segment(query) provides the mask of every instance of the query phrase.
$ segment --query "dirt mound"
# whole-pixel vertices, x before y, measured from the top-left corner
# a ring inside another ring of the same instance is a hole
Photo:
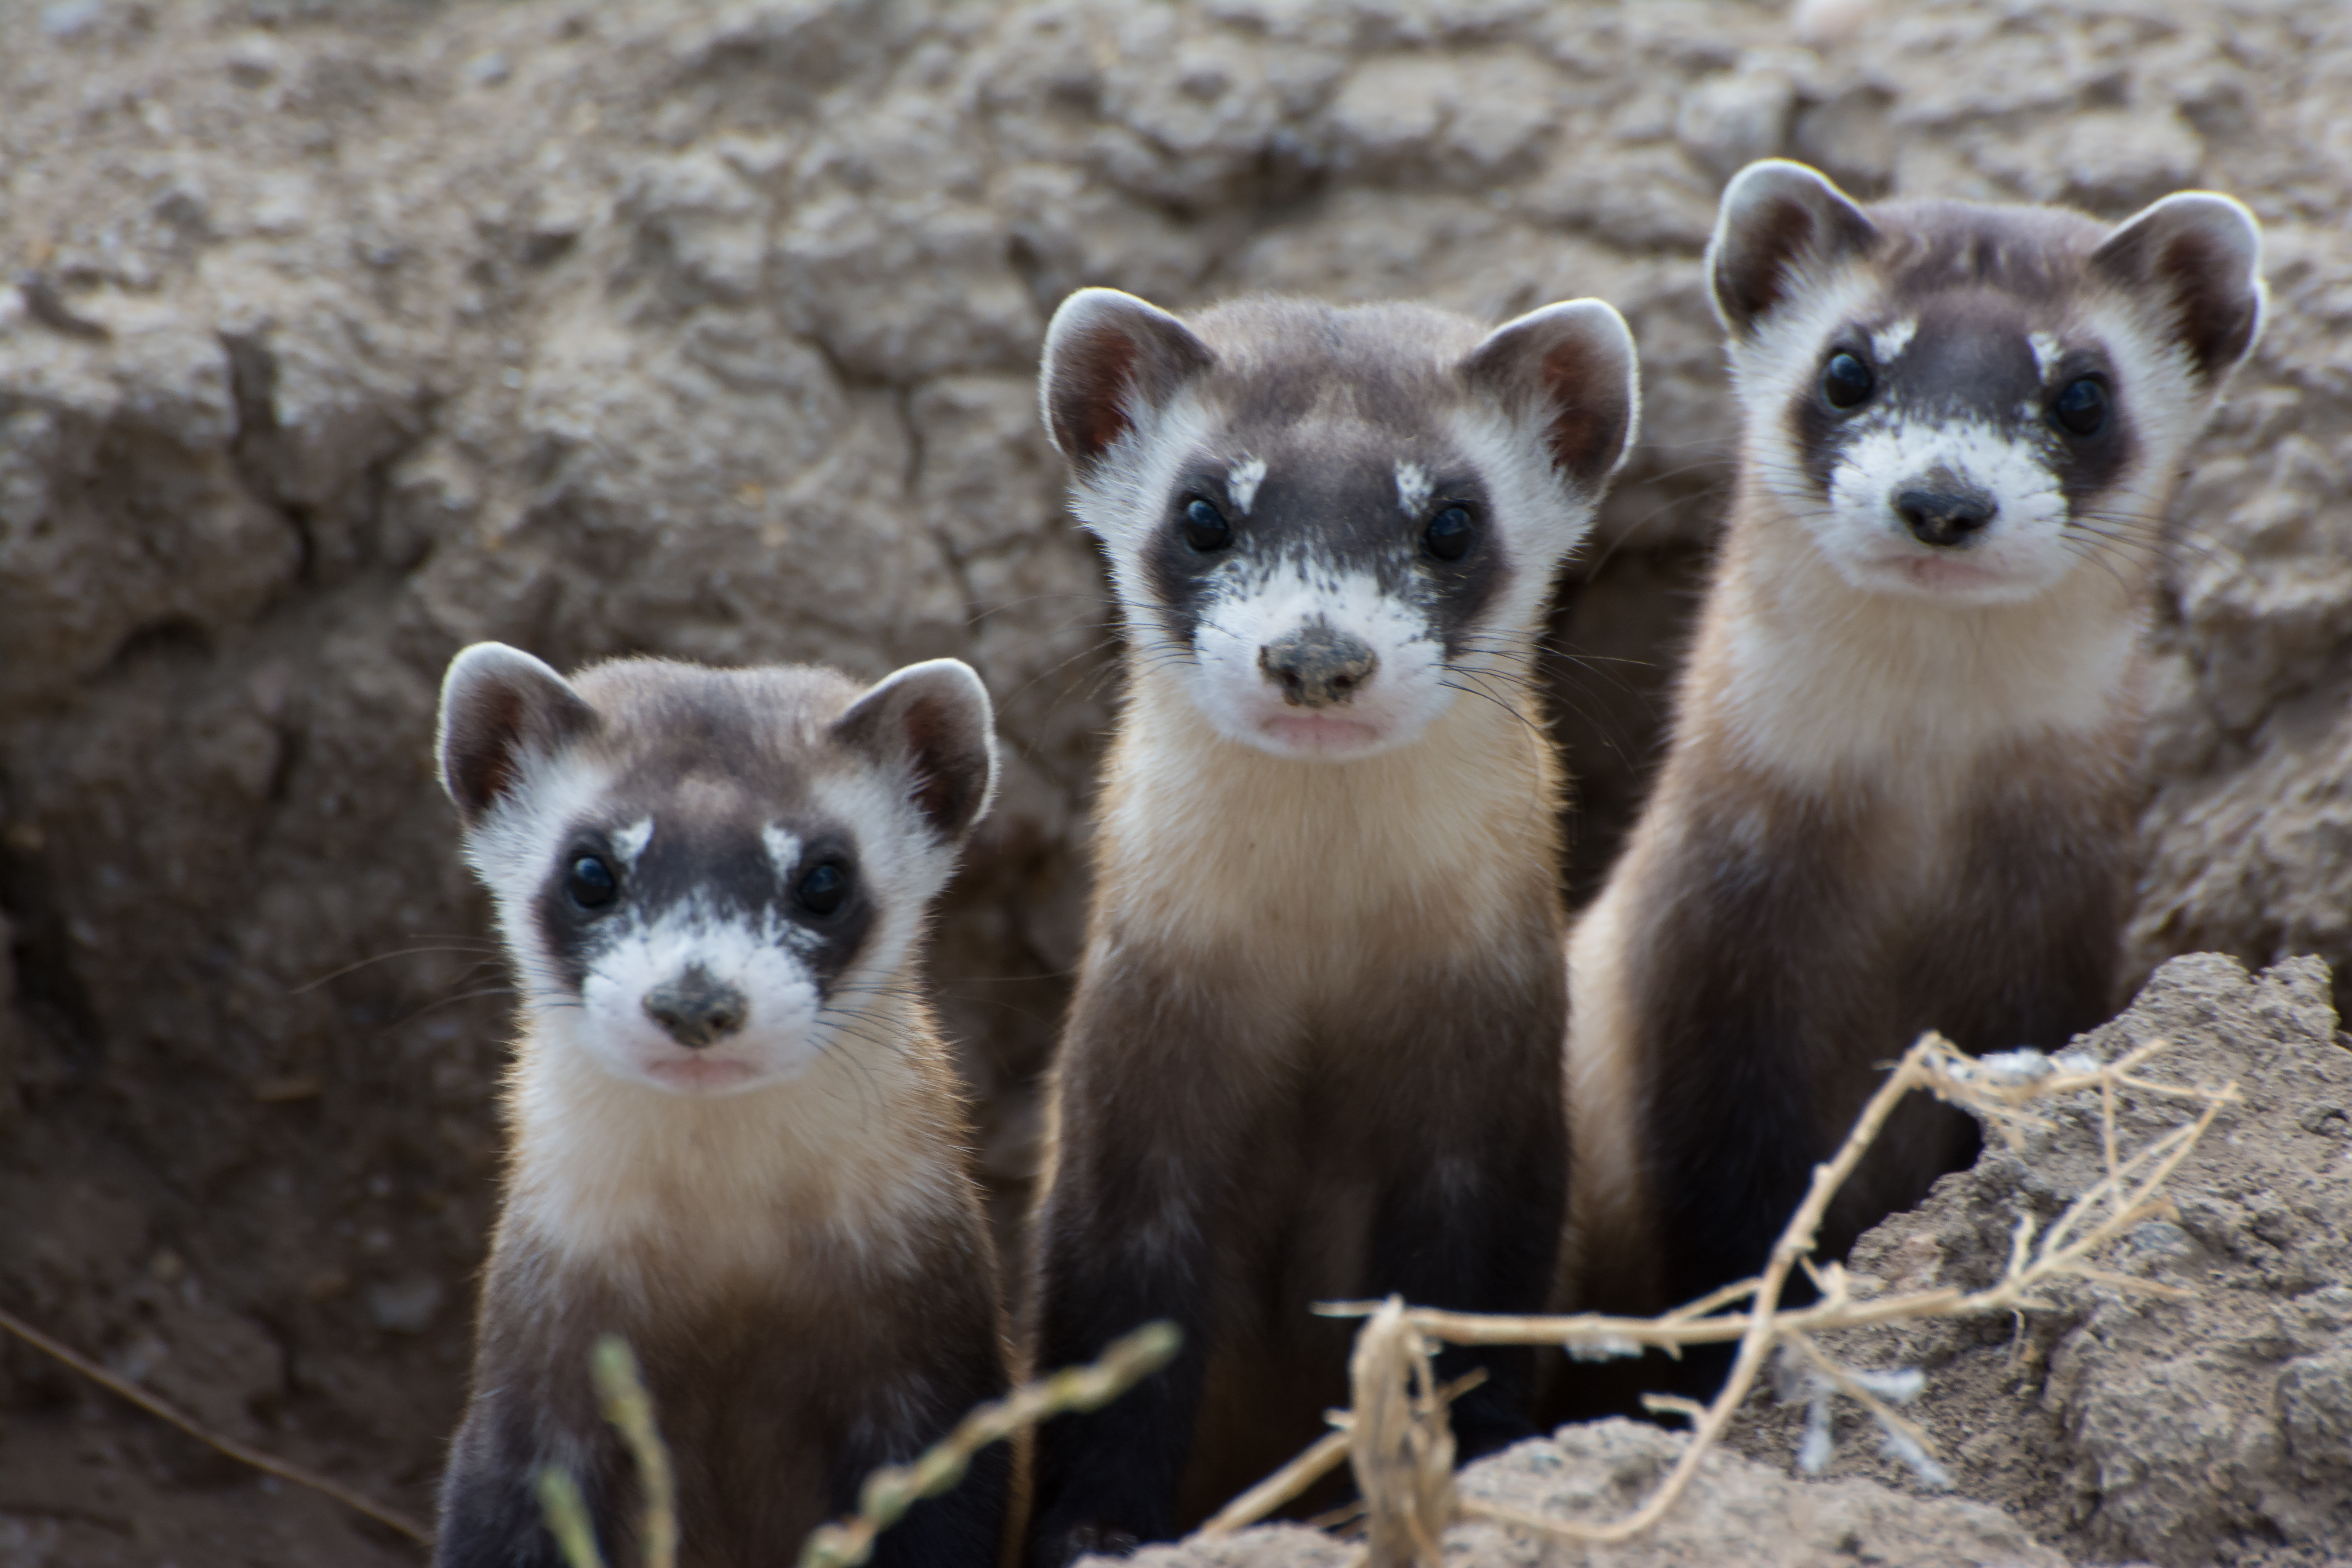
[[[1780,1468],[1720,1452],[1706,1458],[1684,1503],[1652,1533],[1621,1547],[1578,1548],[1540,1542],[1485,1522],[1459,1526],[1446,1534],[1446,1562],[1465,1568],[1658,1568],[1695,1563],[1733,1568],[1811,1568],[1859,1562],[1895,1568],[2064,1568],[2065,1561],[1995,1508],[1955,1499],[1916,1500],[1867,1479],[1813,1482],[1790,1479]],[[1601,1523],[1629,1511],[1675,1462],[1688,1438],[1621,1418],[1564,1428],[1553,1438],[1526,1443],[1465,1470],[1459,1482],[1464,1497],[1535,1516],[1583,1524]],[[1304,1527],[1276,1525],[1248,1531],[1229,1539],[1144,1551],[1132,1559],[1141,1568],[1343,1568],[1360,1548]]]
[[[1997,1508],[1958,1499],[1915,1499],[1870,1479],[1809,1481],[1790,1479],[1785,1463],[1758,1463],[1728,1452],[1708,1456],[1682,1503],[1653,1532],[1619,1547],[1577,1547],[1543,1541],[1484,1521],[1456,1526],[1445,1537],[1445,1561],[1455,1568],[1663,1568],[1685,1563],[1723,1568],[1825,1568],[1859,1563],[1892,1568],[2065,1568],[2065,1561]],[[1689,1439],[1642,1423],[1614,1419],[1563,1428],[1554,1438],[1525,1443],[1465,1470],[1458,1481],[1463,1497],[1547,1519],[1591,1526],[1630,1512],[1674,1464]],[[1193,1542],[1137,1553],[1138,1568],[1345,1568],[1360,1547],[1299,1526],[1267,1526],[1216,1542]]]
[[[2160,1082],[2237,1086],[2243,1100],[2223,1114],[2172,1180],[2179,1218],[2141,1224],[2109,1266],[2119,1275],[2177,1289],[2177,1298],[2079,1280],[2048,1295],[2052,1310],[2012,1321],[1948,1321],[1843,1335],[1835,1352],[1859,1367],[1919,1367],[1929,1378],[1916,1414],[1939,1440],[1960,1495],[2000,1501],[2042,1538],[2085,1560],[2144,1559],[2161,1563],[2334,1562],[2352,1539],[2352,1068],[2323,963],[2291,960],[2252,978],[2233,961],[2208,954],[2168,963],[2124,1016],[2084,1042],[2105,1060],[2153,1038],[2172,1044],[2146,1071]],[[2098,1102],[2088,1094],[2044,1108],[2053,1124],[2015,1152],[1995,1148],[1970,1172],[1946,1178],[1921,1209],[1891,1220],[1858,1243],[1851,1265],[1899,1289],[1989,1285],[2004,1267],[2019,1213],[2046,1223],[2105,1173]],[[2133,1148],[2182,1119],[2178,1100],[2119,1096],[2120,1143]],[[1800,1413],[1765,1408],[1741,1441],[1759,1458],[1793,1453]],[[1916,1489],[1916,1479],[1863,1444],[1844,1444],[1837,1469]]]
[[[1086,795],[1103,724],[1111,632],[1097,559],[1067,523],[1030,385],[1045,314],[1071,286],[1107,282],[1176,305],[1255,288],[1426,297],[1490,317],[1588,292],[1624,309],[1644,358],[1645,438],[1558,612],[1559,731],[1584,782],[1574,879],[1589,887],[1638,794],[1666,671],[1725,477],[1731,418],[1697,261],[1721,181],[1746,158],[1783,152],[1818,161],[1856,188],[2072,200],[2114,216],[2178,184],[2236,190],[2267,223],[2277,317],[2201,455],[2160,615],[2166,678],[2137,962],[2208,945],[2258,963],[2305,949],[2352,960],[2347,697],[2352,685],[2352,167],[2340,106],[2352,84],[2352,17],[2332,0],[1989,8],[1964,1],[1810,6],[1687,0],[1643,5],[1251,0],[1159,7],[890,4],[326,4],[321,0],[21,0],[0,5],[0,1300],[220,1424],[424,1511],[460,1392],[470,1285],[489,1210],[503,1003],[426,758],[435,682],[458,645],[498,636],[562,663],[638,650],[723,660],[825,658],[864,675],[940,653],[972,658],[999,697],[1012,754],[1005,795],[941,921],[938,970],[984,1112],[986,1170],[1011,1203],[1034,1161],[1035,1089],[1076,945]],[[0,1355],[0,1562],[392,1561],[383,1542],[256,1484],[14,1348]]]

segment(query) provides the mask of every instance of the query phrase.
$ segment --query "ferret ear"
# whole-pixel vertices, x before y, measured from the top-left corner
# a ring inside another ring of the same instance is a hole
[[[886,769],[907,775],[908,797],[946,840],[958,841],[987,813],[996,786],[997,758],[992,700],[975,671],[960,660],[941,658],[911,665],[897,671],[864,693],[831,728],[836,740]]]
[[[1143,412],[1163,405],[1184,382],[1213,363],[1213,354],[1190,329],[1173,316],[1139,299],[1114,289],[1092,287],[1069,295],[1056,310],[1048,328],[1041,364],[1041,401],[1045,421],[1055,446],[1080,472],[1089,471]]]
[[[1622,463],[1632,447],[1638,423],[1639,394],[1638,359],[1633,336],[1616,310],[1595,299],[1549,305],[1496,327],[1461,363],[1461,373],[1471,386],[1497,400],[1517,419],[1540,425],[1544,444],[1558,469],[1583,494],[1593,494]]]
[[[526,754],[553,755],[595,729],[597,714],[569,683],[541,659],[502,644],[488,642],[468,646],[452,660],[442,687],[435,749],[442,784],[467,826],[474,825],[515,787]]]
[[[2209,386],[2217,385],[2250,352],[2260,331],[2267,294],[2261,276],[2262,241],[2258,222],[2245,205],[2223,195],[2188,191],[2167,196],[2117,226],[2092,255],[2092,269],[2123,289],[2162,300],[2169,335],[2186,350]]]
[[[1871,252],[1880,234],[1862,209],[1818,171],[1790,160],[1767,160],[1748,164],[1726,187],[1705,262],[1717,317],[1735,338],[1748,337],[1759,321],[1791,294],[1798,273],[1807,266],[1824,267]]]

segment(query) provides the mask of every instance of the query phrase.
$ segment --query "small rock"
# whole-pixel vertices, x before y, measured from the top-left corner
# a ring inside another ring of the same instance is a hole
[[[242,37],[230,46],[227,56],[227,71],[231,80],[242,87],[256,88],[264,86],[279,78],[283,68],[284,48],[277,40],[264,33]]]
[[[105,0],[56,0],[41,8],[39,25],[44,36],[60,41],[70,41],[90,33],[103,19],[106,8]]]

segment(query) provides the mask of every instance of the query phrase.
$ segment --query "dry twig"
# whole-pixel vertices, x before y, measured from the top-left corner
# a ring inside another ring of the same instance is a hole
[[[1434,1383],[1429,1342],[1406,1322],[1402,1299],[1391,1297],[1377,1310],[1358,1336],[1349,1364],[1353,1406],[1349,1428],[1350,1462],[1367,1507],[1367,1547],[1371,1568],[1443,1568],[1440,1537],[1459,1509],[1453,1480],[1454,1443],[1444,1415],[1446,1400]]]
[[[1233,1533],[1264,1519],[1304,1493],[1348,1457],[1350,1446],[1349,1422],[1339,1413],[1331,1413],[1337,1428],[1318,1440],[1279,1470],[1232,1500],[1195,1532],[1196,1537],[1213,1539]]]
[[[885,1467],[868,1477],[861,1491],[859,1512],[847,1521],[821,1527],[807,1539],[798,1568],[853,1568],[868,1561],[875,1537],[919,1500],[950,1489],[962,1479],[971,1459],[981,1449],[1054,1415],[1100,1408],[1171,1360],[1181,1342],[1176,1325],[1163,1321],[1150,1323],[1113,1342],[1095,1363],[1066,1369],[1016,1389],[1005,1398],[978,1406],[945,1438],[909,1465]]]
[[[675,1568],[678,1541],[674,1472],[667,1446],[659,1435],[652,1403],[633,1352],[623,1339],[609,1333],[599,1336],[592,1354],[592,1370],[604,1416],[622,1435],[632,1454],[644,1495],[639,1558],[645,1568]],[[591,1518],[575,1479],[559,1466],[549,1465],[538,1474],[538,1491],[545,1519],[570,1568],[604,1568]]]
[[[130,1403],[230,1458],[263,1472],[323,1494],[420,1543],[430,1546],[433,1534],[419,1522],[330,1479],[205,1427],[173,1406],[86,1357],[11,1313],[0,1310],[0,1329],[61,1362]]]
[[[1377,1329],[1386,1343],[1416,1334],[1457,1344],[1557,1343],[1580,1360],[1737,1341],[1733,1370],[1712,1404],[1660,1403],[1693,1419],[1693,1436],[1667,1477],[1638,1508],[1616,1520],[1591,1525],[1538,1519],[1476,1500],[1459,1501],[1455,1510],[1576,1543],[1619,1543],[1650,1530],[1685,1493],[1779,1345],[1793,1346],[1830,1385],[1863,1404],[1896,1453],[1931,1480],[1938,1473],[1921,1429],[1888,1406],[1886,1377],[1845,1370],[1820,1350],[1813,1337],[1826,1331],[1907,1320],[2045,1310],[2042,1289],[2067,1279],[2148,1293],[2175,1294],[2170,1287],[2095,1268],[2091,1256],[2145,1220],[2172,1212],[2161,1189],[2235,1093],[2234,1084],[2217,1089],[2156,1083],[2135,1070],[2166,1047],[2153,1040],[2103,1066],[2084,1053],[2021,1051],[1973,1058],[1930,1033],[1910,1049],[1868,1103],[1836,1156],[1815,1169],[1807,1194],[1772,1249],[1764,1272],[1657,1318],[1487,1316],[1369,1303],[1332,1304],[1320,1311],[1369,1318],[1358,1352]],[[2105,1174],[2068,1205],[2045,1232],[2021,1214],[2003,1277],[1979,1291],[1943,1287],[1889,1297],[1856,1297],[1853,1279],[1833,1262],[1816,1269],[1808,1258],[1826,1209],[1906,1094],[1920,1089],[1983,1115],[2014,1149],[2028,1127],[2049,1125],[2026,1108],[2049,1097],[2093,1088],[2100,1092]],[[2116,1090],[2201,1101],[2201,1113],[2125,1158],[2116,1144]],[[1447,1518],[1431,1513],[1427,1482],[1413,1471],[1409,1498],[1381,1499],[1375,1488],[1405,1482],[1406,1476],[1358,1468],[1372,1516],[1412,1520],[1409,1546],[1420,1552]],[[1443,1403],[1424,1408],[1406,1395],[1410,1369],[1426,1364],[1425,1348],[1418,1360],[1391,1354],[1388,1391],[1358,1389],[1357,1423],[1369,1406],[1392,1412],[1412,1405],[1412,1419],[1443,1426]],[[1809,1306],[1782,1311],[1778,1303],[1792,1269],[1804,1266],[1821,1292]],[[1376,1546],[1374,1563],[1437,1562],[1436,1556],[1381,1558]]]

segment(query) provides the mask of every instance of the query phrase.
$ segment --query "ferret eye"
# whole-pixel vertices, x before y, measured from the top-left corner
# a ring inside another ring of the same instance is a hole
[[[1233,542],[1233,530],[1216,507],[1206,500],[1193,497],[1184,507],[1180,527],[1187,544],[1196,552],[1210,553],[1226,549]]]
[[[608,864],[599,856],[583,855],[574,859],[568,869],[566,885],[569,895],[576,905],[584,910],[601,909],[612,903],[617,896],[617,879]]]
[[[1825,367],[1822,378],[1823,395],[1832,407],[1843,410],[1853,408],[1867,399],[1874,389],[1874,376],[1870,367],[1853,353],[1841,352],[1832,355]]]
[[[820,916],[831,915],[840,909],[849,891],[850,879],[846,869],[829,861],[816,867],[803,877],[794,890],[795,900],[805,911]]]
[[[1423,535],[1423,546],[1430,555],[1443,563],[1459,562],[1468,551],[1475,536],[1475,523],[1468,510],[1460,506],[1448,506],[1438,512],[1429,524]]]
[[[2076,437],[2089,437],[2098,432],[2104,426],[2108,405],[2107,393],[2103,384],[2095,378],[2085,377],[2072,382],[2060,392],[2051,405],[2050,417],[2063,431]]]

